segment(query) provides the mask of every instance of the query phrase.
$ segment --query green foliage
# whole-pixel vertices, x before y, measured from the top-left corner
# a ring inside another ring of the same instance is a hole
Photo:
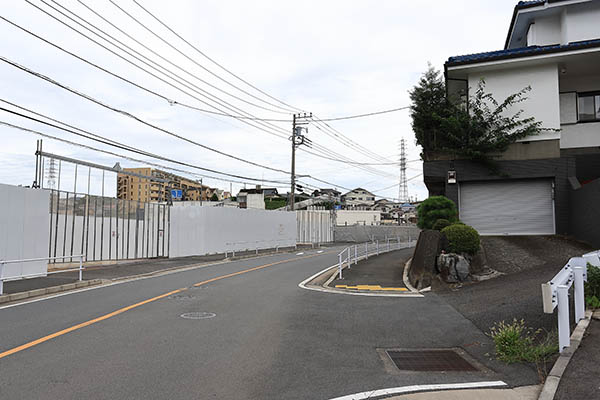
[[[432,196],[425,200],[417,207],[418,219],[417,226],[422,229],[432,229],[436,221],[440,219],[445,219],[451,222],[458,221],[456,205],[449,198],[442,196]]]
[[[287,203],[287,200],[282,198],[274,198],[270,199],[265,199],[265,209],[270,210],[279,209],[277,208],[285,207]]]
[[[584,284],[586,303],[590,309],[595,309],[600,308],[600,268],[587,263],[587,272],[588,280]]]
[[[438,219],[434,224],[432,227],[433,230],[437,230],[440,231],[444,228],[451,225],[450,221],[449,221],[446,219]]]
[[[218,197],[216,193],[213,193],[213,194],[210,199],[210,201],[219,201]]]
[[[490,331],[490,335],[493,339],[495,345],[496,355],[498,359],[507,363],[524,362],[528,362],[535,363],[542,378],[545,373],[545,364],[552,356],[558,352],[558,342],[555,332],[543,335],[541,328],[535,331],[531,328],[526,327],[524,320],[517,321],[515,318],[512,323],[505,323],[504,321],[494,324]]]
[[[442,233],[447,237],[449,244],[449,251],[455,253],[465,253],[473,255],[479,251],[480,245],[480,237],[478,232],[470,226],[460,223],[451,225],[441,230]]]
[[[482,79],[467,101],[460,104],[447,100],[445,83],[437,70],[430,66],[416,86],[410,91],[412,126],[415,133],[417,143],[423,147],[423,159],[428,161],[429,154],[444,153],[455,159],[466,159],[484,163],[492,168],[494,155],[505,151],[509,145],[525,137],[539,134],[543,131],[554,130],[543,128],[541,121],[537,121],[532,117],[522,118],[523,110],[512,111],[521,103],[527,100],[526,94],[532,89],[527,87],[499,102],[489,93],[485,93],[485,83]]]

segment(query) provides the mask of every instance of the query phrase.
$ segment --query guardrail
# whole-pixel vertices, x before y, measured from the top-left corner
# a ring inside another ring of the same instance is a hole
[[[27,259],[15,260],[0,260],[0,295],[4,294],[3,293],[3,285],[4,281],[26,279],[40,277],[44,277],[48,275],[67,272],[79,271],[79,281],[82,281],[83,263],[83,259],[84,255],[74,255],[70,256],[48,257]],[[24,275],[22,274],[18,276],[8,277],[4,277],[4,265],[9,264],[22,263],[38,261],[47,261],[59,259],[63,259],[65,258],[79,258],[79,267],[75,268],[53,271],[47,272],[44,274],[36,274]]]
[[[346,247],[338,255],[338,278],[343,279],[342,271],[345,264],[350,270],[352,263],[357,264],[359,260],[367,259],[371,256],[376,256],[387,252],[411,247],[411,245],[417,241],[409,240],[405,242],[401,242],[399,237],[394,239],[388,238],[380,244],[379,240],[371,242],[367,242]]]
[[[250,241],[228,242],[226,244],[226,249],[224,253],[226,259],[229,253],[234,257],[236,252],[240,253],[246,251],[254,251],[257,256],[259,254],[259,250],[263,250],[275,248],[277,253],[280,247],[297,247],[297,244],[286,246],[285,245],[281,246],[275,243],[285,242],[289,242],[289,239],[280,239],[278,240],[268,240]],[[318,247],[320,247],[320,243],[318,243]],[[234,250],[236,246],[238,250]],[[313,246],[314,249],[314,243]]]
[[[574,296],[575,324],[585,317],[585,308],[584,281],[587,281],[587,263],[600,268],[600,251],[597,251],[585,254],[581,257],[575,257],[570,259],[560,272],[556,274],[554,278],[548,282],[542,284],[542,291],[543,307],[544,313],[552,314],[557,306],[558,308],[558,328],[559,352],[570,346],[569,302],[569,288],[574,285]]]

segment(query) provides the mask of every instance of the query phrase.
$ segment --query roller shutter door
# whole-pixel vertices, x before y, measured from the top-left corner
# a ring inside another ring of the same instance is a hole
[[[552,193],[552,180],[517,180],[513,181],[460,183],[460,219],[465,223],[474,227],[483,235],[539,235],[554,234],[555,230]]]

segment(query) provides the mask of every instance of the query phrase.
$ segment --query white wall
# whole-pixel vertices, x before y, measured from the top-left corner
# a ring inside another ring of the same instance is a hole
[[[0,259],[8,260],[48,257],[49,229],[49,192],[44,190],[32,189],[0,184],[0,197],[2,201],[0,208]],[[42,261],[16,264],[7,264],[4,269],[3,277],[16,277],[24,275],[40,274],[44,275],[47,271],[47,261]]]
[[[259,193],[261,194],[248,194],[247,197],[247,201],[246,199],[247,206],[245,206],[249,209],[265,209],[264,193]]]
[[[170,257],[174,257],[220,253],[233,250],[238,251],[279,247],[296,246],[297,225],[295,212],[272,211],[252,209],[242,209],[230,207],[172,207],[171,215]]]
[[[527,45],[532,46],[536,45],[540,46],[557,44],[561,44],[561,19],[559,15],[546,17],[536,19],[534,24],[530,25],[527,38]]]
[[[357,224],[364,225],[379,224],[381,217],[381,212],[372,210],[336,210],[336,225],[353,225]]]
[[[322,243],[331,242],[334,240],[333,233],[333,212],[326,210],[301,210],[296,211],[297,221],[297,239],[298,243]]]
[[[600,122],[592,122],[590,123],[584,123],[564,125],[562,127],[560,146],[561,149],[566,148],[574,148],[585,147],[600,146]]]
[[[589,3],[574,5],[567,8],[565,15],[563,18],[563,25],[562,27],[567,43],[600,38],[600,6],[598,2],[594,1]]]
[[[485,91],[492,94],[498,102],[502,102],[506,97],[519,91],[530,85],[532,90],[527,93],[528,99],[516,105],[510,114],[523,110],[522,118],[533,116],[538,121],[542,121],[544,128],[560,128],[559,84],[558,79],[558,66],[554,64],[546,64],[532,67],[485,71],[469,74],[469,93],[471,97],[483,77],[486,83]],[[522,140],[527,141],[555,139],[560,138],[560,132],[545,132]]]

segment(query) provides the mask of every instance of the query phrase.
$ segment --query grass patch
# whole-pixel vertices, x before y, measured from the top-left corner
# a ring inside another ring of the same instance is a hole
[[[497,323],[490,329],[490,333],[495,345],[496,355],[498,359],[509,364],[519,362],[526,362],[535,364],[541,381],[545,380],[548,372],[547,364],[558,351],[558,342],[556,332],[543,332],[541,329],[535,330],[526,326],[524,320],[518,320],[514,319],[512,323],[507,323],[503,321]]]

